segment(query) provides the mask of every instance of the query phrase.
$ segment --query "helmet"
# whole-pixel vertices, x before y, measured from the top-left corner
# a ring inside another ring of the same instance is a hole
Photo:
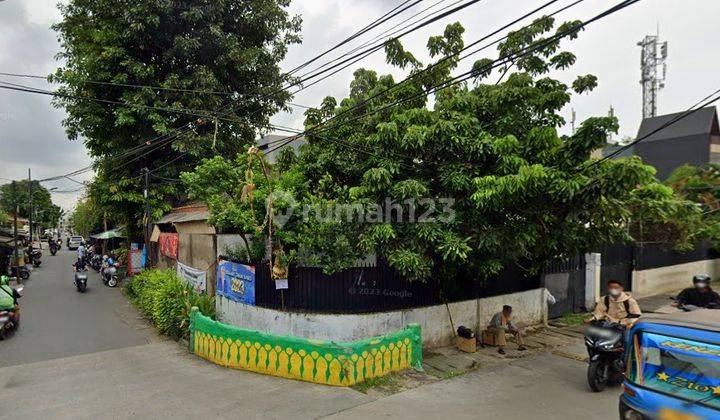
[[[108,258],[107,262],[109,265],[113,265],[114,263],[114,262],[113,258]]]
[[[710,276],[706,274],[698,274],[700,275],[695,275],[693,278],[693,283],[703,282],[704,283],[709,283],[711,280]]]

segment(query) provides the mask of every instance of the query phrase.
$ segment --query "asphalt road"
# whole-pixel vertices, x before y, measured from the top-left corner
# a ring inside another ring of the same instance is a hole
[[[30,279],[26,281],[21,302],[21,321],[19,330],[10,338],[0,342],[0,366],[10,366],[149,343],[157,339],[153,331],[139,318],[137,313],[126,300],[118,288],[112,289],[104,286],[97,273],[90,269],[88,273],[88,288],[85,294],[76,291],[73,282],[72,264],[75,257],[75,252],[63,249],[54,257],[47,250],[43,250],[42,264],[32,272]]]
[[[330,387],[222,368],[191,355],[180,344],[159,338],[126,301],[120,290],[107,288],[91,269],[87,294],[78,293],[73,286],[71,264],[75,254],[64,250],[56,256],[44,255],[42,266],[33,273],[24,290],[21,327],[15,335],[0,343],[0,419],[92,418],[244,418],[309,419],[329,417],[347,419],[392,418],[432,419],[567,419],[604,420],[617,418],[618,387],[598,394],[589,392],[585,379],[586,364],[548,353],[481,369],[462,376],[426,385],[384,398],[364,394],[349,388]],[[572,346],[583,352],[580,340]]]

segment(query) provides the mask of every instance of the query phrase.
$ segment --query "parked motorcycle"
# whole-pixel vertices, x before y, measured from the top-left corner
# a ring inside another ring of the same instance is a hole
[[[42,253],[39,249],[32,249],[29,256],[32,263],[34,267],[38,267],[41,265],[41,261]]]
[[[98,254],[94,254],[91,258],[89,263],[90,265],[94,270],[99,272],[101,269],[103,264],[103,260],[102,256]]]
[[[16,278],[20,278],[21,280],[25,280],[29,279],[30,275],[30,273],[28,269],[25,265],[20,265],[22,266],[14,266],[10,267],[10,276]]]
[[[107,258],[107,260],[105,261],[101,270],[101,274],[104,284],[110,287],[116,287],[118,283],[119,279],[119,275],[118,270],[120,266],[118,262],[114,261],[113,258]]]
[[[85,270],[77,270],[75,273],[74,279],[74,283],[76,287],[79,292],[83,293],[86,291],[87,285],[87,269],[83,269]]]
[[[605,320],[592,322],[585,332],[585,342],[589,357],[589,364],[587,374],[588,383],[592,391],[600,392],[608,385],[618,384],[622,382],[625,365],[623,358],[624,350],[624,336],[625,326]]]

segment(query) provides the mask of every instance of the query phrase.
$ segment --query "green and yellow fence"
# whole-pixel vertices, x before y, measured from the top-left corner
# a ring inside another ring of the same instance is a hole
[[[382,376],[409,368],[422,369],[422,345],[420,325],[410,324],[404,330],[383,336],[351,342],[340,342],[316,340],[270,334],[239,328],[218,322],[202,315],[197,308],[193,308],[190,315],[190,351],[199,356],[219,365],[271,375],[335,386],[348,386],[359,383],[367,379]]]

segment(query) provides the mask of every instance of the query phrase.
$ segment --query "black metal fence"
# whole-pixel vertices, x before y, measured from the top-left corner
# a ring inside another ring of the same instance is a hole
[[[663,246],[655,244],[646,244],[635,249],[635,260],[634,264],[636,270],[643,270],[699,261],[720,258],[720,253],[712,247],[711,242],[699,242],[692,251],[684,252],[678,252]]]
[[[555,299],[555,304],[550,306],[548,316],[551,318],[559,317],[567,313],[575,313],[585,311],[585,259],[583,255],[576,255],[576,256],[564,259],[560,259],[549,262],[543,271],[542,284]]]
[[[518,267],[510,267],[492,278],[482,281],[470,276],[459,276],[452,282],[441,282],[432,279],[424,282],[406,280],[385,263],[379,262],[373,266],[350,268],[328,276],[319,267],[291,267],[289,271],[288,289],[276,290],[275,283],[271,278],[267,263],[256,266],[255,300],[257,306],[278,309],[283,308],[288,310],[327,313],[362,313],[406,309],[485,297],[528,290],[540,287],[540,275],[528,274]]]

